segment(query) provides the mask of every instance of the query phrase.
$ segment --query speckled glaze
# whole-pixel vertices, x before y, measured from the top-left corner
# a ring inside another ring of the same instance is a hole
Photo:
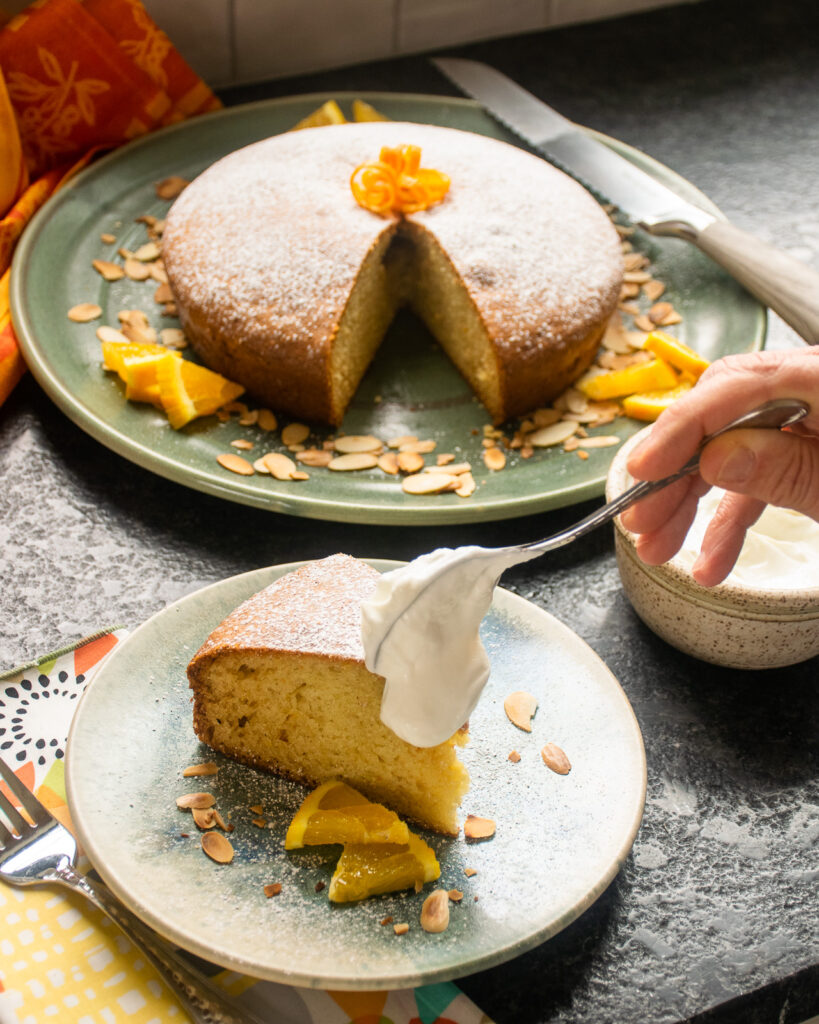
[[[717,665],[740,669],[769,669],[795,664],[819,654],[819,586],[779,590],[756,588],[734,583],[723,583],[709,589],[698,585],[687,570],[674,559],[660,566],[647,566],[636,553],[635,536],[623,527],[618,518],[615,522],[615,551],[623,587],[637,614],[654,632],[681,651]],[[645,430],[635,435],[614,457],[607,481],[606,494],[609,501],[633,482],[626,469],[626,462],[630,452],[645,434]]]
[[[307,791],[299,784],[232,762],[199,743],[193,732],[185,665],[208,634],[233,608],[297,564],[252,571],[199,590],[156,614],[114,650],[88,687],[73,722],[67,753],[67,785],[72,817],[90,860],[117,895],[141,918],[188,951],[240,972],[290,984],[337,989],[382,989],[442,981],[508,960],[561,931],[597,899],[614,877],[631,849],[643,812],[646,771],[641,733],[627,698],[606,665],[573,632],[533,604],[500,589],[481,631],[493,667],[490,682],[470,721],[470,741],[462,756],[473,783],[460,812],[494,818],[498,829],[491,841],[474,842],[423,832],[442,865],[439,886],[464,892],[445,934],[428,936],[418,925],[421,906],[431,887],[340,906],[329,904],[326,887],[338,857],[339,847],[315,847],[284,853],[284,831]],[[237,853],[231,865],[216,865],[203,854],[195,824],[174,802],[182,793],[213,791],[220,811],[236,827],[229,837]],[[503,710],[503,697],[525,685],[540,700],[530,735],[512,726]],[[567,777],[546,768],[539,752],[547,741],[561,745],[573,765]],[[216,776],[183,779],[180,772],[189,764],[213,759],[221,766]],[[411,929],[400,937],[378,923],[388,914]],[[256,828],[250,806],[260,802],[268,827]],[[263,885],[280,881],[282,894],[267,900]],[[381,572],[398,566],[396,562],[373,561]],[[518,764],[507,760],[513,748],[521,754]]]

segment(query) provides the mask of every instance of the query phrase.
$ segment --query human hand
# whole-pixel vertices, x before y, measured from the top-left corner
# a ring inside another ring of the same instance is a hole
[[[704,437],[764,402],[777,398],[801,398],[812,407],[807,417],[788,431],[732,430],[708,443],[701,454],[699,473],[686,477],[635,504],[620,516],[624,527],[637,535],[636,551],[647,564],[660,564],[673,556],[682,544],[695,515],[698,500],[713,484],[727,491],[704,535],[701,551],[691,571],[701,586],[713,586],[727,577],[740,552],[746,531],[769,504],[795,509],[819,521],[819,347],[728,356],[712,364],[693,389],[668,408],[652,427],[649,435],[628,458],[627,469],[637,480],[655,480],[674,473],[693,455]]]

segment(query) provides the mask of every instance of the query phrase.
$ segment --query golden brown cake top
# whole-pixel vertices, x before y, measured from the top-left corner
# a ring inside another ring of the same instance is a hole
[[[190,663],[191,668],[220,653],[236,649],[257,652],[288,652],[319,655],[339,660],[363,661],[364,655],[361,639],[361,602],[371,596],[379,576],[379,572],[362,561],[343,554],[337,554],[308,564],[281,577],[238,607],[212,632]]]
[[[510,350],[548,344],[582,333],[608,313],[619,289],[622,265],[618,236],[605,213],[584,188],[543,160],[501,141],[454,129],[394,121],[321,127],[283,134],[236,151],[210,167],[183,192],[170,211],[163,241],[166,262],[178,299],[196,311],[198,321],[209,314],[235,326],[234,340],[263,336],[268,345],[322,347],[332,337],[365,254],[391,222],[357,205],[348,182],[357,165],[377,159],[382,145],[414,144],[422,148],[421,164],[447,173],[452,183],[444,202],[407,218],[434,233],[464,281],[497,344]]]

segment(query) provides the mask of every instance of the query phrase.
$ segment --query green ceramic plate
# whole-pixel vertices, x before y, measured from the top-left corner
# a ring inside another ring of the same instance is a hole
[[[424,833],[442,864],[439,886],[464,892],[446,933],[428,936],[419,926],[420,908],[429,889],[334,907],[315,883],[330,881],[339,847],[318,847],[288,854],[282,849],[285,828],[307,791],[302,787],[213,755],[193,734],[185,665],[207,635],[237,604],[295,566],[286,564],[236,576],[189,595],[155,615],[114,650],[92,680],[75,714],[67,748],[67,788],[72,817],[89,858],[107,883],[138,916],[185,949],[236,971],[280,982],[333,989],[404,988],[465,975],[516,956],[565,928],[605,890],[628,854],[641,819],[646,783],[642,737],[628,700],[610,671],[586,644],[559,621],[518,596],[499,589],[481,631],[491,662],[491,679],[470,721],[471,739],[462,756],[473,781],[461,811],[495,819],[498,831],[491,841],[475,843]],[[202,853],[196,827],[174,802],[183,792],[211,790],[223,815],[236,825],[230,837],[237,854],[230,866],[217,866]],[[540,700],[531,735],[514,728],[503,711],[504,696],[525,687]],[[563,747],[573,766],[568,776],[558,776],[545,767],[538,752],[548,740]],[[213,758],[221,765],[217,776],[184,780],[180,773],[187,765]],[[400,938],[378,923],[387,915],[410,924],[410,932]],[[261,803],[271,827],[256,828],[250,806]],[[283,885],[280,896],[266,900],[262,885],[278,881]],[[512,748],[521,752],[519,764],[507,760]],[[400,563],[372,561],[382,571]]]
[[[586,463],[559,450],[543,450],[527,461],[512,458],[505,472],[491,474],[481,462],[481,430],[489,418],[423,326],[409,314],[398,317],[360,387],[342,426],[347,433],[372,433],[384,439],[407,433],[437,440],[439,450],[472,462],[479,487],[469,500],[450,495],[410,496],[378,469],[347,474],[315,469],[307,482],[279,482],[263,476],[239,477],[218,466],[216,455],[231,451],[230,441],[240,436],[256,441],[254,457],[272,448],[269,436],[209,417],[175,433],[156,410],[124,401],[121,383],[101,370],[96,325],[69,322],[65,312],[78,302],[97,302],[103,309],[102,323],[117,325],[117,312],[130,307],[147,311],[157,327],[177,324],[154,314],[154,282],[104,282],[90,265],[93,258],[114,256],[119,246],[134,250],[146,238],[135,218],[146,213],[163,216],[169,204],[156,199],[153,183],[169,174],[190,178],[233,149],[286,130],[327,97],[311,95],[251,104],[188,121],[138,141],[97,162],[51,200],[27,229],[14,261],[12,287],[14,323],[30,369],[53,400],[89,434],[132,461],[172,480],[235,501],[304,517],[385,524],[437,524],[500,519],[533,513],[602,495],[612,449],[593,449]],[[667,295],[684,317],[677,334],[708,358],[761,347],[765,329],[764,308],[698,250],[679,241],[645,237],[636,239],[668,286]],[[451,126],[515,141],[472,101],[426,96],[371,94],[363,96],[392,118]],[[713,208],[706,198],[667,168],[614,140],[603,141],[683,195]],[[629,437],[641,425],[623,418],[603,431]],[[115,246],[100,242],[103,231],[117,235]],[[351,95],[337,96],[347,108]]]

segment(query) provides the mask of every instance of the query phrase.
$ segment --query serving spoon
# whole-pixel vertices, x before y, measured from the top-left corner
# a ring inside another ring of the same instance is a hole
[[[470,546],[432,551],[381,577],[373,598],[362,605],[362,634],[367,668],[385,678],[380,719],[400,737],[417,746],[434,746],[452,736],[469,717],[489,676],[489,662],[478,635],[480,623],[489,608],[495,586],[504,570],[566,545],[610,521],[635,502],[698,470],[702,450],[712,439],[737,428],[781,428],[795,424],[810,412],[810,406],[802,400],[788,398],[770,401],[731,422],[703,439],[694,455],[675,473],[660,480],[639,482],[580,521],[548,538],[523,544],[494,548]]]

